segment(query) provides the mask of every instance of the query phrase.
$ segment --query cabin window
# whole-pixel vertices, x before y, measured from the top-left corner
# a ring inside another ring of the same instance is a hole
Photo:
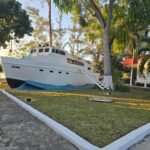
[[[45,71],[43,69],[39,69],[40,73],[41,72]]]
[[[62,55],[65,55],[65,52],[61,50],[56,49],[52,49],[52,52],[55,53]]]
[[[31,53],[35,53],[36,51],[36,49],[32,49],[31,52]]]
[[[50,70],[50,73],[53,73],[53,70]]]
[[[79,61],[68,58],[67,57],[67,62],[71,64],[79,65],[80,66],[84,66],[84,63]]]
[[[61,74],[63,72],[60,71],[57,73]]]
[[[20,69],[20,66],[11,66],[11,67],[16,69]]]
[[[45,52],[49,52],[49,48],[45,48]]]
[[[64,55],[65,55],[65,52],[63,51],[59,51],[59,54]]]
[[[88,70],[91,70],[90,66],[89,68],[88,66]]]
[[[55,49],[52,49],[53,54],[55,51]]]
[[[55,53],[57,53],[58,55],[59,52],[56,48]]]
[[[39,52],[43,52],[43,49],[39,49]]]

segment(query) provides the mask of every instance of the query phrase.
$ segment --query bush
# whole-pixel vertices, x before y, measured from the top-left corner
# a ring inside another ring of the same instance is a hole
[[[120,81],[120,74],[122,73],[117,70],[114,70],[113,73],[114,87],[115,92],[116,91],[125,92],[129,92],[129,87],[124,84]]]
[[[114,90],[116,91],[125,92],[129,92],[129,87],[126,85],[118,81],[119,82],[114,83]]]
[[[0,66],[0,72],[3,72],[3,69],[1,63]]]

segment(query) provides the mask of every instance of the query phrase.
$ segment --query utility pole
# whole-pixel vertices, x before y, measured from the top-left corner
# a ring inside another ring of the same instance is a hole
[[[51,48],[52,46],[52,27],[51,14],[51,0],[47,0],[49,13],[48,12],[49,24],[49,44]]]

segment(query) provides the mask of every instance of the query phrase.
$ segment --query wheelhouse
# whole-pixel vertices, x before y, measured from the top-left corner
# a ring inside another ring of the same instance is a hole
[[[60,55],[66,55],[66,51],[65,53],[64,51],[54,47],[50,48],[51,47],[38,47],[40,48],[33,49],[30,51],[30,55],[32,56],[43,55],[48,55],[52,53]]]

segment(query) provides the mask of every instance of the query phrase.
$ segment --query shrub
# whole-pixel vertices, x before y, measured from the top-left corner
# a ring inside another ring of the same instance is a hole
[[[120,74],[122,73],[117,70],[114,70],[113,73],[114,87],[115,92],[116,91],[125,92],[129,92],[129,87],[121,82],[120,79]]]
[[[1,63],[0,66],[0,72],[3,72],[3,69]]]
[[[114,83],[114,90],[116,91],[125,92],[129,92],[129,87],[126,85],[118,81],[119,82]]]

